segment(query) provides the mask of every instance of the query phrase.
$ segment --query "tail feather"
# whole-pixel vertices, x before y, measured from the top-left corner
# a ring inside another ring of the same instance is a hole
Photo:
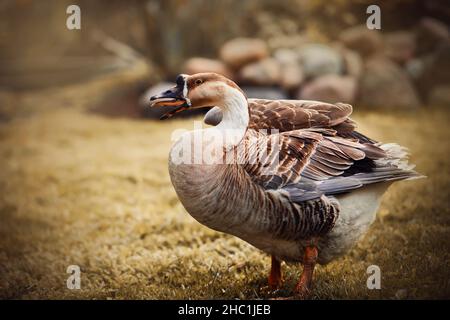
[[[410,170],[414,169],[415,165],[409,163],[409,150],[405,147],[399,145],[395,143],[389,143],[385,144],[381,144],[379,147],[386,152],[386,157],[379,159],[375,160],[376,166],[385,167],[395,167],[399,169],[406,170]]]
[[[386,144],[380,144],[379,147],[386,152],[386,157],[380,159],[374,160],[375,164],[375,167],[371,173],[358,174],[355,177],[362,179],[363,183],[368,183],[377,182],[383,180],[387,181],[400,180],[407,180],[425,177],[414,170],[415,165],[409,163],[409,150],[406,148],[395,143],[388,143]]]

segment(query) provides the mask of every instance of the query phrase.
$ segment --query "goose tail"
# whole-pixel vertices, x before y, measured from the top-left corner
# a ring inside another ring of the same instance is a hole
[[[388,168],[396,172],[396,180],[409,180],[421,178],[426,177],[414,170],[415,166],[409,162],[409,158],[410,154],[407,148],[395,143],[387,143],[385,144],[380,144],[379,146],[386,154],[386,156],[380,159],[375,160],[376,166],[378,170],[382,171]]]

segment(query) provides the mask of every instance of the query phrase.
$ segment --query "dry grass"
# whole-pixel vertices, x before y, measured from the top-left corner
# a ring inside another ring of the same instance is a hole
[[[85,298],[107,299],[241,298],[254,299],[288,295],[300,272],[298,266],[284,266],[286,277],[285,289],[275,293],[268,292],[266,285],[269,257],[236,238],[215,232],[199,224],[186,213],[178,201],[168,177],[167,160],[172,129],[191,126],[191,119],[166,122],[108,118],[83,112],[81,108],[43,108],[42,104],[66,106],[72,100],[45,93],[37,93],[7,100],[2,112],[9,115],[0,126],[0,298]],[[363,241],[345,257],[317,270],[314,298],[363,298],[450,298],[450,281],[449,142],[449,113],[444,110],[429,110],[408,114],[392,114],[356,113],[355,118],[360,122],[361,131],[383,141],[395,141],[409,147],[419,171],[429,176],[426,180],[396,183],[385,197],[377,220]],[[67,290],[66,285],[66,267],[73,263],[82,268],[82,290]],[[382,269],[382,290],[366,289],[366,268],[373,263]]]

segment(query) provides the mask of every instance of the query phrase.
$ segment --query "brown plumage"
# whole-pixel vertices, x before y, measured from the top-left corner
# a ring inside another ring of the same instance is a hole
[[[177,79],[177,86],[151,99],[154,105],[176,105],[180,110],[218,105],[205,115],[205,122],[216,127],[185,134],[173,146],[169,163],[169,170],[172,182],[183,205],[194,218],[213,229],[235,235],[272,255],[272,270],[269,280],[270,285],[279,285],[279,260],[300,261],[305,268],[295,291],[302,297],[309,291],[315,262],[326,263],[340,256],[350,249],[367,230],[374,218],[381,197],[392,181],[420,177],[407,162],[407,154],[403,148],[394,144],[382,144],[356,131],[356,123],[349,118],[353,107],[343,103],[332,104],[314,101],[248,99],[235,83],[217,74],[207,73],[189,76],[181,74]],[[200,134],[206,147],[216,143],[211,137],[211,133],[222,133],[227,139],[219,147],[224,153],[212,153],[213,162],[194,163],[191,152],[196,135]],[[188,162],[179,163],[177,159],[179,151]],[[227,135],[227,130],[233,130],[234,136]],[[229,157],[233,161],[223,163]]]

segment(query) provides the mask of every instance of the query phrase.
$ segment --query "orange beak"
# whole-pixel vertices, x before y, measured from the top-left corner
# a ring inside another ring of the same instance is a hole
[[[181,85],[178,85],[160,94],[150,97],[151,107],[175,107],[165,114],[159,119],[163,120],[171,117],[175,114],[189,108],[189,105],[186,99],[183,95],[183,89]]]

